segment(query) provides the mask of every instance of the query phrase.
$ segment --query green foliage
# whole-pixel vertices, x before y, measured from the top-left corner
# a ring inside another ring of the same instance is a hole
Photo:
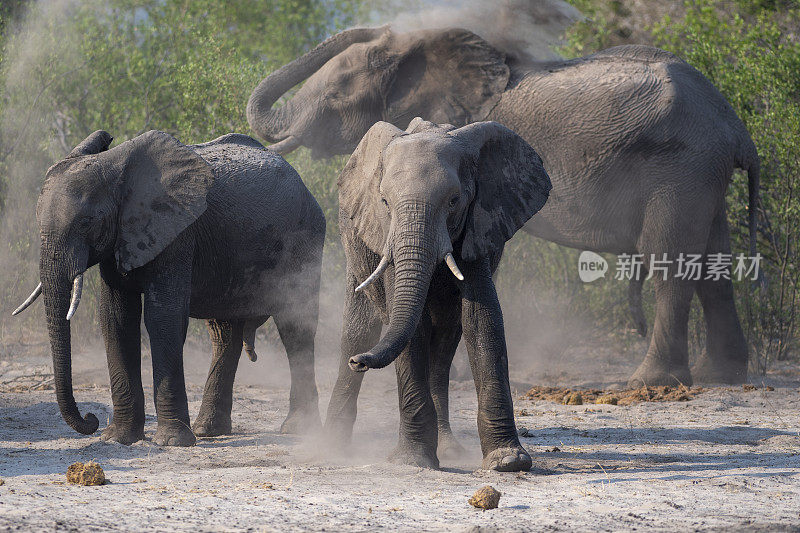
[[[41,324],[41,316],[28,315],[25,321],[7,321],[7,310],[35,285],[37,269],[35,200],[46,169],[95,129],[107,129],[119,143],[153,128],[171,133],[186,144],[207,141],[231,131],[249,133],[244,107],[254,86],[272,70],[304,53],[329,35],[352,24],[356,6],[349,0],[236,0],[221,2],[214,0],[61,0],[31,4],[30,12],[22,18],[19,32],[10,27],[2,42],[4,62],[0,64],[0,170],[3,225],[1,257],[4,265],[23,274],[3,281],[0,292],[4,305],[1,325]],[[336,231],[336,178],[342,160],[312,161],[303,148],[289,158],[325,210],[332,242]],[[94,320],[94,277],[90,276],[82,308],[76,328],[91,327]]]
[[[566,34],[566,44],[561,48],[560,52],[567,57],[577,57],[610,47],[614,26],[611,22],[613,15],[608,2],[600,2],[593,0],[568,0],[570,4],[577,8],[586,18],[574,24]]]

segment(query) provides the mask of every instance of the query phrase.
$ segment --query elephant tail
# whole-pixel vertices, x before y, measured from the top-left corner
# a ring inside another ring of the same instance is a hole
[[[757,249],[757,213],[759,201],[760,177],[760,161],[757,149],[744,125],[740,122],[738,130],[738,146],[735,150],[734,155],[734,163],[736,167],[747,172],[748,176],[748,215],[749,237],[749,252],[751,256],[755,256]]]
[[[751,161],[746,170],[748,175],[748,212],[750,255],[755,256],[757,249],[757,211],[759,199],[760,177],[760,165],[757,155],[755,160]]]
[[[749,252],[751,257],[755,257],[757,253],[758,212],[760,185],[760,162],[756,147],[749,135],[745,133],[745,138],[742,143],[742,147],[736,161],[737,167],[747,172],[748,176],[748,216],[749,238]],[[757,282],[764,287],[766,281],[763,275],[763,271],[759,270]]]

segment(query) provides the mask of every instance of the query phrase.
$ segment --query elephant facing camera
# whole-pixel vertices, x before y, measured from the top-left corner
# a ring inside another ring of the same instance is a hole
[[[440,455],[448,456],[463,450],[453,437],[449,424],[447,390],[452,359],[463,332],[478,394],[478,427],[485,468],[506,471],[530,470],[532,459],[519,442],[514,422],[502,313],[492,278],[506,241],[545,205],[552,186],[538,154],[522,138],[498,123],[484,122],[457,128],[414,119],[405,131],[382,121],[369,128],[339,177],[340,227],[348,267],[340,371],[328,410],[326,427],[338,440],[350,440],[357,396],[365,371],[396,364],[401,419],[399,443],[390,460],[437,469]],[[381,338],[382,322],[389,326]]]

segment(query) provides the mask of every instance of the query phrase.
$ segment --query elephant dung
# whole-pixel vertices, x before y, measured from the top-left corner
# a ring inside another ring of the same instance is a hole
[[[103,469],[95,462],[91,461],[87,463],[77,462],[69,466],[66,475],[69,483],[87,486],[97,486],[105,484],[106,480]]]
[[[598,397],[595,401],[596,404],[618,405],[618,397],[611,395],[603,395]]]
[[[525,395],[524,399],[543,400],[570,405],[581,405],[579,404],[571,404],[568,400],[576,395],[580,395],[584,403],[604,404],[626,406],[643,402],[687,401],[706,390],[701,387],[694,387],[690,389],[682,385],[672,387],[668,386],[644,387],[623,390],[611,389],[606,390],[596,389],[585,389],[578,391],[571,389],[556,387],[533,386]],[[615,398],[616,402],[610,399]]]
[[[468,503],[474,507],[486,510],[489,509],[494,509],[498,507],[499,501],[502,494],[491,486],[487,485],[477,490],[469,500]]]
[[[566,405],[583,405],[583,396],[578,392],[568,393],[564,398],[562,402]]]

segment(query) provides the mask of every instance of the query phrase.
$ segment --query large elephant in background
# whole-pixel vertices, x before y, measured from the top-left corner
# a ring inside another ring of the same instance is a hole
[[[96,131],[49,170],[38,201],[37,214],[41,238],[39,286],[14,315],[43,294],[53,360],[57,400],[64,420],[79,433],[92,434],[100,424],[94,414],[80,415],[72,391],[70,321],[80,302],[84,271],[98,263],[102,280],[98,315],[106,346],[113,404],[113,418],[101,437],[127,444],[144,438],[145,406],[141,374],[141,322],[143,314],[151,345],[157,429],[153,442],[164,445],[193,445],[196,435],[217,435],[230,432],[233,383],[243,344],[252,359],[255,330],[272,315],[287,351],[291,374],[290,408],[281,430],[294,432],[320,424],[314,370],[314,344],[325,221],[320,207],[289,164],[247,135],[229,134],[205,144],[186,146],[164,132],[152,131],[109,149],[112,138],[106,131]],[[184,383],[183,352],[189,317],[206,319],[214,353],[200,411],[192,432]]]
[[[351,152],[371,125],[382,119],[404,129],[413,117],[460,126],[474,121],[495,120],[521,135],[542,157],[554,188],[546,207],[523,228],[530,233],[562,245],[598,252],[640,254],[673,261],[667,278],[655,277],[655,324],[647,355],[630,380],[630,385],[690,384],[694,381],[736,383],[746,380],[748,349],[736,311],[731,280],[689,280],[676,276],[675,263],[680,254],[730,253],[725,197],[734,168],[748,170],[751,253],[755,251],[755,210],[758,190],[759,158],[748,133],[723,96],[696,69],[666,51],[644,46],[621,46],[570,61],[536,62],[528,58],[508,57],[468,30],[449,29],[396,33],[385,27],[343,31],[265,78],[251,94],[246,113],[252,129],[282,154],[304,144],[318,157]],[[698,293],[707,325],[707,348],[691,373],[688,360],[688,321],[691,299]],[[641,281],[632,283],[632,306],[640,331],[646,328],[640,305]],[[279,97],[305,79],[305,83],[282,107],[271,108]]]

